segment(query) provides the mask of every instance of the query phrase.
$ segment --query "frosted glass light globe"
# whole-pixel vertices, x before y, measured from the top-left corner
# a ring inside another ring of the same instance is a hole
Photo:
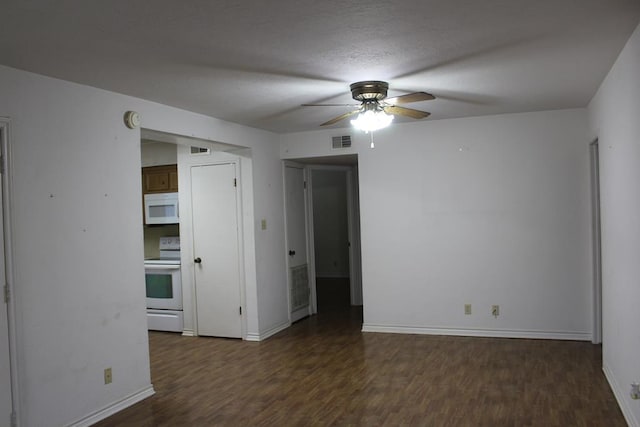
[[[393,119],[393,116],[387,114],[382,111],[373,111],[369,110],[359,114],[358,118],[351,121],[352,125],[358,129],[368,133],[384,128],[390,125]]]

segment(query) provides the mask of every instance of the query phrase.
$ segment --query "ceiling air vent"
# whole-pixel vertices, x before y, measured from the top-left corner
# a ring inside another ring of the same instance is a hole
[[[351,138],[350,134],[345,136],[336,136],[332,138],[332,148],[335,149],[346,148],[351,147]]]

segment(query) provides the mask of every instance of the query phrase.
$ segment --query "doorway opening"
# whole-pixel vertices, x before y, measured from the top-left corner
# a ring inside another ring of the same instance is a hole
[[[180,295],[180,307],[147,307],[147,318],[150,330],[178,332],[185,336],[203,335],[236,338],[246,338],[245,282],[245,269],[252,257],[245,257],[244,245],[253,238],[252,214],[243,215],[242,206],[252,199],[251,152],[249,148],[141,128],[141,152],[143,184],[143,193],[156,191],[155,186],[166,184],[167,188],[158,190],[160,194],[172,194],[179,220],[156,223],[144,223],[145,271],[148,263],[150,272],[146,274],[147,304],[156,303],[157,297],[149,297],[149,282],[154,280],[153,285],[164,284],[169,291],[160,293],[174,299],[171,290],[176,288]],[[160,281],[155,279],[160,262],[174,269],[170,281],[165,274]],[[174,315],[174,310],[182,320],[169,322],[167,318]],[[147,194],[143,194],[143,209],[148,208]],[[168,239],[170,247],[162,247],[164,239]],[[180,271],[175,279],[175,264]],[[154,173],[145,179],[145,172]],[[176,259],[165,260],[162,256]],[[173,286],[176,281],[181,286]]]
[[[294,159],[296,166],[304,169],[305,198],[306,210],[304,221],[306,232],[306,262],[308,266],[308,302],[307,315],[355,311],[360,313],[363,302],[362,293],[360,244],[360,226],[357,155],[347,155],[316,158]],[[295,220],[295,214],[287,205],[287,231]],[[291,167],[291,160],[286,163]],[[291,269],[291,258],[288,265]],[[292,241],[289,235],[288,242]]]
[[[345,309],[352,305],[360,305],[352,299],[350,263],[350,250],[351,242],[349,230],[349,181],[348,173],[352,170],[344,167],[310,166],[311,195],[310,199],[312,224],[313,246],[312,254],[314,258],[315,272],[315,310],[320,313],[337,310]]]

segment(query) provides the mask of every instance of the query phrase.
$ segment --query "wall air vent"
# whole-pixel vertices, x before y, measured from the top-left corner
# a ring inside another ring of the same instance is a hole
[[[291,310],[294,311],[305,307],[309,305],[309,285],[307,264],[302,265],[290,268],[290,278],[291,288],[290,292],[291,306]]]
[[[211,150],[210,148],[206,148],[194,146],[191,146],[191,151],[190,149],[191,155],[207,155],[211,154]]]
[[[335,149],[346,148],[351,147],[351,138],[350,134],[345,136],[336,136],[332,138],[332,148]]]

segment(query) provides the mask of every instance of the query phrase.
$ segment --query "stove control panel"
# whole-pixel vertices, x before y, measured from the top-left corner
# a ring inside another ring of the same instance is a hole
[[[168,236],[164,237],[160,237],[159,248],[161,250],[179,250],[180,248],[180,237],[178,236]]]

